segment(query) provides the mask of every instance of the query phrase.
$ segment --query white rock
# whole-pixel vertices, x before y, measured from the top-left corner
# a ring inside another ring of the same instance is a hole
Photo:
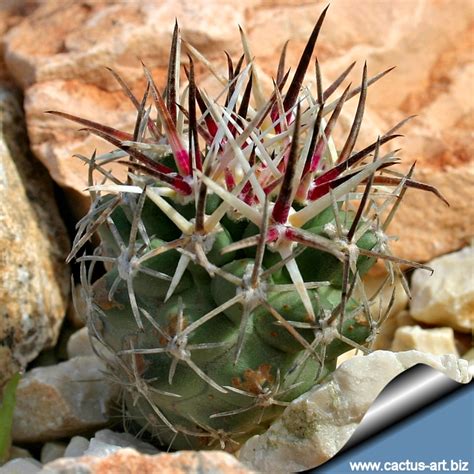
[[[90,445],[83,455],[99,456],[103,457],[121,448],[132,448],[144,454],[157,454],[159,451],[152,445],[136,438],[132,435],[128,433],[120,433],[114,432],[108,429],[104,429],[97,432],[94,437],[90,441]]]
[[[8,462],[2,466],[0,466],[0,474],[34,474],[39,473],[42,469],[42,464],[37,461],[33,459],[27,458],[18,458]]]
[[[436,356],[413,351],[398,353],[386,351],[376,351],[367,356],[352,358],[338,368],[327,382],[304,394],[290,404],[279,419],[263,434],[252,437],[243,445],[239,453],[239,460],[249,467],[262,472],[293,472],[314,468],[332,457],[342,448],[356,428],[377,396],[392,379],[405,370],[419,363],[426,364],[442,372],[458,382],[467,383],[470,379],[467,362],[450,355]]]
[[[41,463],[46,464],[55,460],[56,459],[63,457],[66,449],[66,444],[61,442],[46,442],[43,446],[41,450],[41,456],[40,454]]]
[[[117,394],[117,387],[104,377],[105,364],[94,356],[78,357],[54,366],[36,368],[26,373],[18,385],[17,400],[14,415],[12,435],[14,442],[35,442],[52,440],[72,435],[78,432],[100,427],[107,423],[109,406]]]
[[[90,340],[87,327],[83,327],[71,335],[67,343],[67,355],[69,359],[80,356],[91,356],[95,355]]]
[[[458,331],[469,332],[473,331],[474,315],[474,247],[467,247],[460,251],[445,255],[432,261],[428,265],[433,268],[434,273],[431,277],[427,270],[417,269],[414,273],[412,279],[412,299],[410,309],[411,314],[416,320],[435,325],[449,326]]]
[[[452,328],[439,328],[423,329],[419,326],[403,326],[396,330],[391,349],[396,352],[411,350],[415,350],[438,355],[449,354],[459,355],[455,345],[454,332]]]
[[[88,448],[90,443],[88,439],[84,437],[80,436],[74,436],[70,441],[65,450],[63,457],[81,457]]]
[[[356,349],[352,349],[352,350],[346,352],[341,355],[337,358],[337,362],[336,364],[338,368],[342,363],[343,363],[353,358],[358,356],[362,356],[363,354],[360,350]]]

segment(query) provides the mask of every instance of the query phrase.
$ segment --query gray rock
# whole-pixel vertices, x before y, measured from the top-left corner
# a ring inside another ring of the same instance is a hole
[[[40,459],[41,459],[41,463],[45,464],[59,458],[63,457],[66,449],[66,444],[61,442],[48,442],[43,445],[41,450]]]
[[[21,442],[42,442],[57,439],[104,426],[108,421],[108,412],[111,404],[117,395],[117,388],[104,376],[105,364],[95,356],[87,357],[77,357],[54,366],[36,368],[27,373],[19,383],[17,394],[17,402],[14,415],[12,435],[14,441]]]
[[[80,436],[74,436],[70,441],[65,450],[63,457],[69,458],[70,457],[78,457],[82,456],[89,446],[89,441],[87,438]]]
[[[253,436],[242,447],[239,453],[239,460],[248,466],[261,472],[282,473],[300,471],[316,467],[334,456],[348,440],[377,396],[390,381],[405,370],[419,363],[426,364],[444,373],[451,378],[462,383],[467,383],[471,377],[468,370],[468,363],[452,355],[436,356],[414,351],[395,353],[387,351],[376,351],[367,356],[352,358],[341,365],[325,383],[318,386],[293,401],[286,409],[283,414],[264,434]]]
[[[68,237],[54,200],[52,183],[43,166],[30,155],[20,102],[12,90],[0,86],[0,387],[14,373],[25,368],[43,349],[54,345],[58,336],[60,326],[66,311],[69,289],[69,270],[65,260],[69,247]]]
[[[18,458],[8,462],[2,466],[0,466],[0,474],[36,474],[42,471],[42,464],[37,461],[33,459],[27,458]]]

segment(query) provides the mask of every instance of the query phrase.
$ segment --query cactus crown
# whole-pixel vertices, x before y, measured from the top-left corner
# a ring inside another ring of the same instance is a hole
[[[122,386],[126,415],[160,441],[177,447],[215,447],[235,449],[240,441],[266,427],[292,399],[306,391],[334,369],[337,356],[353,347],[366,351],[390,307],[375,316],[364,292],[360,277],[380,258],[390,271],[384,285],[391,285],[405,262],[391,255],[385,232],[408,186],[437,191],[412,179],[413,166],[405,176],[390,169],[399,161],[395,152],[381,153],[382,146],[396,137],[403,120],[365,149],[355,151],[368,87],[389,71],[368,78],[365,64],[360,87],[348,86],[338,98],[332,99],[354,65],[349,66],[330,86],[323,87],[319,65],[316,59],[316,94],[303,84],[326,11],[322,11],[291,81],[285,69],[285,48],[282,53],[271,96],[266,100],[245,35],[241,31],[244,53],[235,65],[228,54],[228,79],[219,74],[200,53],[188,44],[187,87],[181,87],[181,40],[177,24],[173,35],[166,90],[160,93],[149,70],[144,66],[147,84],[142,100],[137,99],[120,76],[111,71],[138,112],[133,134],[64,113],[53,112],[84,125],[88,131],[110,142],[116,149],[102,156],[79,157],[89,165],[89,187],[92,203],[89,213],[80,221],[70,258],[76,257],[87,241],[98,231],[102,245],[91,254],[78,257],[90,333],[108,349],[109,370]],[[195,83],[194,60],[203,63],[223,85],[221,97],[213,101]],[[359,97],[354,119],[344,143],[336,145],[331,135],[345,103],[353,97]],[[123,181],[106,169],[111,161],[128,168],[127,178]],[[93,283],[92,274],[99,263],[105,265],[105,274]]]

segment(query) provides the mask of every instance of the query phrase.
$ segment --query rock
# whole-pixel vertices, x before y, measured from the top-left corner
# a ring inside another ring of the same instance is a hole
[[[472,197],[470,191],[474,186],[474,168],[471,163],[459,163],[456,167],[448,166],[442,169],[429,169],[428,164],[420,163],[419,168],[415,175],[415,179],[429,184],[437,188],[447,200],[451,206],[446,205],[430,193],[412,189],[407,192],[396,216],[388,230],[388,234],[401,237],[390,244],[395,255],[421,262],[427,262],[436,257],[456,250],[470,244],[473,233],[471,224],[474,220],[474,206],[470,205]],[[408,151],[404,145],[403,151]]]
[[[462,358],[468,361],[470,365],[474,364],[474,348],[471,348],[471,349],[462,355]]]
[[[414,178],[433,184],[451,202],[449,208],[429,193],[413,190],[407,192],[396,218],[389,228],[389,233],[401,237],[392,246],[396,255],[418,261],[428,261],[435,257],[456,250],[470,242],[474,217],[474,207],[470,205],[474,183],[472,127],[473,103],[465,98],[470,97],[474,75],[471,54],[474,10],[458,0],[454,9],[449,2],[428,3],[421,0],[399,3],[396,10],[387,9],[382,2],[342,0],[331,4],[320,35],[317,55],[322,68],[324,84],[328,84],[351,62],[357,60],[359,65],[351,76],[353,83],[360,80],[360,64],[367,59],[370,75],[396,65],[397,69],[379,84],[370,87],[367,100],[371,123],[362,123],[362,133],[372,128],[372,139],[381,130],[385,131],[404,117],[414,114],[419,116],[402,128],[404,138],[393,147],[403,146],[402,156],[406,165],[418,161]],[[291,38],[287,53],[287,65],[294,65],[313,26],[314,20],[325,4],[322,0],[316,5],[301,0],[282,4],[276,0],[268,0],[253,13],[249,25],[249,35],[254,48],[254,53],[268,74],[275,74],[278,53],[286,39]],[[364,147],[365,134],[358,142],[357,147]],[[274,31],[278,31],[278,38],[274,38]],[[356,107],[352,102],[347,107]]]
[[[4,41],[5,57],[10,72],[25,89],[25,105],[32,148],[57,182],[63,186],[76,216],[84,213],[87,203],[82,193],[86,182],[86,170],[79,161],[69,159],[74,152],[90,155],[96,147],[101,151],[107,145],[87,134],[71,132],[79,128],[54,118],[45,118],[44,110],[54,109],[72,112],[120,128],[133,129],[132,108],[117,91],[118,87],[103,66],[112,66],[122,73],[136,92],[142,91],[144,82],[138,56],[153,69],[159,86],[163,86],[170,36],[175,16],[179,20],[183,36],[208,56],[217,60],[217,67],[225,71],[223,49],[229,50],[235,59],[240,52],[237,23],[247,30],[253,53],[266,76],[274,77],[282,45],[288,39],[287,65],[294,70],[304,45],[325,2],[268,0],[231,2],[180,1],[95,2],[83,0],[67,8],[58,8],[56,0],[44,0],[34,11],[6,33]],[[465,2],[457,0],[455,9],[450,2],[401,1],[396,10],[387,9],[382,2],[342,0],[331,5],[321,32],[317,50],[325,86],[355,59],[360,63],[346,81],[360,82],[361,62],[367,58],[371,76],[396,64],[397,68],[386,80],[370,88],[364,122],[357,145],[359,149],[406,116],[418,114],[401,132],[406,138],[391,148],[403,147],[406,170],[414,159],[418,163],[415,177],[435,185],[451,202],[449,209],[428,192],[409,190],[389,231],[401,238],[393,244],[396,254],[408,259],[426,261],[466,245],[472,234],[469,224],[474,218],[474,208],[469,205],[474,178],[471,159],[474,149],[472,138],[472,101],[465,100],[471,93],[474,71],[471,58],[473,9]],[[347,128],[357,101],[351,100],[342,116],[341,137]],[[314,73],[312,69],[308,75],[314,83]]]
[[[419,326],[404,326],[398,328],[395,333],[391,349],[396,352],[411,350],[415,350],[437,355],[450,354],[459,355],[455,345],[454,334],[452,328],[439,328],[423,329]]]
[[[474,289],[472,282],[474,263],[474,247],[467,247],[460,251],[445,255],[432,261],[428,264],[434,271],[432,277],[427,270],[417,269],[413,274],[411,283],[412,289],[412,298],[410,309],[411,316],[418,321],[433,325],[449,326],[458,331],[465,332],[472,332],[474,327]]]
[[[117,394],[117,388],[104,377],[105,365],[95,356],[76,357],[55,366],[34,369],[26,374],[20,382],[17,392],[17,402],[14,415],[12,437],[15,442],[39,442],[57,439],[102,426],[108,422],[108,409]]]
[[[154,455],[142,454],[133,449],[123,448],[105,457],[86,456],[78,458],[64,458],[45,465],[40,474],[89,474],[97,474],[117,472],[123,472],[129,474],[140,474],[146,472],[158,472],[162,474],[208,473],[217,474],[249,474],[253,472],[246,468],[231,455],[227,453],[218,451],[181,451],[174,453],[165,453]]]
[[[338,357],[337,360],[336,366],[338,367],[345,362],[355,357],[363,355],[360,350],[356,349],[351,349]]]
[[[46,464],[64,456],[66,448],[66,444],[61,442],[46,442],[41,449],[40,459],[42,464]]]
[[[395,332],[399,327],[404,326],[412,326],[417,325],[417,321],[412,318],[407,310],[405,310],[393,315],[388,317],[382,325],[375,339],[374,344],[372,348],[376,350],[390,350],[395,333]]]
[[[8,31],[22,20],[26,15],[31,13],[36,7],[35,2],[31,2],[27,0],[3,0],[0,6],[0,38],[3,38]],[[4,61],[4,45],[0,40],[0,82],[3,84],[14,84],[8,71]]]
[[[55,0],[44,0],[32,14],[5,35],[5,60],[11,73],[19,83],[26,87],[38,82],[45,82],[56,79],[79,79],[83,82],[117,90],[117,85],[103,67],[113,65],[124,71],[133,83],[142,77],[141,67],[135,58],[140,58],[151,67],[168,65],[168,55],[175,18],[179,20],[181,35],[206,54],[221,55],[224,50],[232,52],[237,49],[239,36],[237,25],[244,24],[245,1],[237,4],[231,1],[194,2],[185,0],[178,3],[170,1],[142,0],[125,4],[120,2],[102,3],[85,0],[60,8]]]
[[[88,448],[90,443],[88,439],[82,436],[73,436],[70,441],[65,450],[63,457],[69,458],[70,457],[81,457]]]
[[[467,383],[470,379],[467,362],[450,355],[436,356],[414,351],[395,353],[387,351],[376,351],[367,356],[352,358],[341,365],[324,384],[318,386],[296,399],[287,407],[282,415],[264,434],[253,436],[242,447],[239,453],[239,460],[245,465],[260,472],[294,472],[314,468],[334,456],[346,443],[377,396],[392,379],[405,370],[419,363],[426,364],[442,372],[458,382]]]
[[[155,447],[148,443],[143,441],[128,433],[118,433],[107,429],[96,432],[93,438],[91,438],[89,446],[83,455],[94,456],[99,456],[103,457],[122,448],[132,448],[143,454],[156,454],[159,452]]]
[[[70,360],[74,357],[85,356],[91,356],[95,355],[94,351],[92,347],[88,332],[88,328],[84,327],[73,333],[69,339],[67,343],[67,355]]]
[[[25,368],[27,363],[34,359],[42,350],[55,344],[66,309],[69,289],[69,270],[65,260],[69,246],[66,230],[62,222],[54,199],[52,183],[42,166],[28,153],[28,146],[19,99],[11,89],[0,87],[0,321],[0,387],[14,373]]]
[[[33,459],[25,458],[18,458],[8,462],[2,466],[0,466],[0,474],[36,474],[42,471],[42,464],[37,461]]]
[[[26,449],[16,446],[11,446],[10,450],[9,451],[9,459],[7,460],[11,460],[21,458],[31,458],[33,457],[31,453]]]

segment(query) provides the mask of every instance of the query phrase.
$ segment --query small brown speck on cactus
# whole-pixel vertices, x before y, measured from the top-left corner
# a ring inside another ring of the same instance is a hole
[[[370,77],[364,64],[360,87],[347,87],[339,97],[333,98],[355,64],[350,65],[331,85],[323,86],[319,62],[315,63],[316,95],[304,83],[327,8],[318,20],[292,78],[286,70],[284,47],[271,95],[265,100],[245,34],[242,30],[243,54],[235,65],[228,54],[228,79],[223,79],[200,53],[187,44],[186,86],[182,84],[181,39],[177,24],[174,31],[166,90],[161,94],[144,64],[147,87],[142,99],[136,98],[121,77],[111,71],[138,112],[132,134],[61,112],[52,113],[77,122],[116,147],[102,156],[78,157],[89,165],[90,212],[80,221],[70,257],[80,262],[80,274],[90,334],[112,354],[107,361],[110,372],[122,386],[125,417],[163,445],[175,448],[221,448],[235,451],[244,439],[265,429],[292,400],[324,379],[335,367],[337,356],[354,347],[366,352],[391,306],[373,315],[360,278],[380,258],[389,270],[384,286],[403,276],[398,264],[422,266],[391,255],[386,230],[408,186],[438,193],[433,187],[412,180],[413,166],[405,176],[391,169],[398,162],[397,152],[382,153],[383,145],[396,138],[403,121],[362,150],[355,150],[369,87],[389,71]],[[195,60],[209,68],[222,84],[220,99],[213,100],[195,83]],[[346,141],[335,144],[332,133],[345,103],[358,96],[358,105]],[[106,170],[112,160],[128,168],[127,180],[123,181]],[[79,254],[96,232],[102,243],[91,255]],[[93,282],[100,264],[105,265],[105,274]]]

